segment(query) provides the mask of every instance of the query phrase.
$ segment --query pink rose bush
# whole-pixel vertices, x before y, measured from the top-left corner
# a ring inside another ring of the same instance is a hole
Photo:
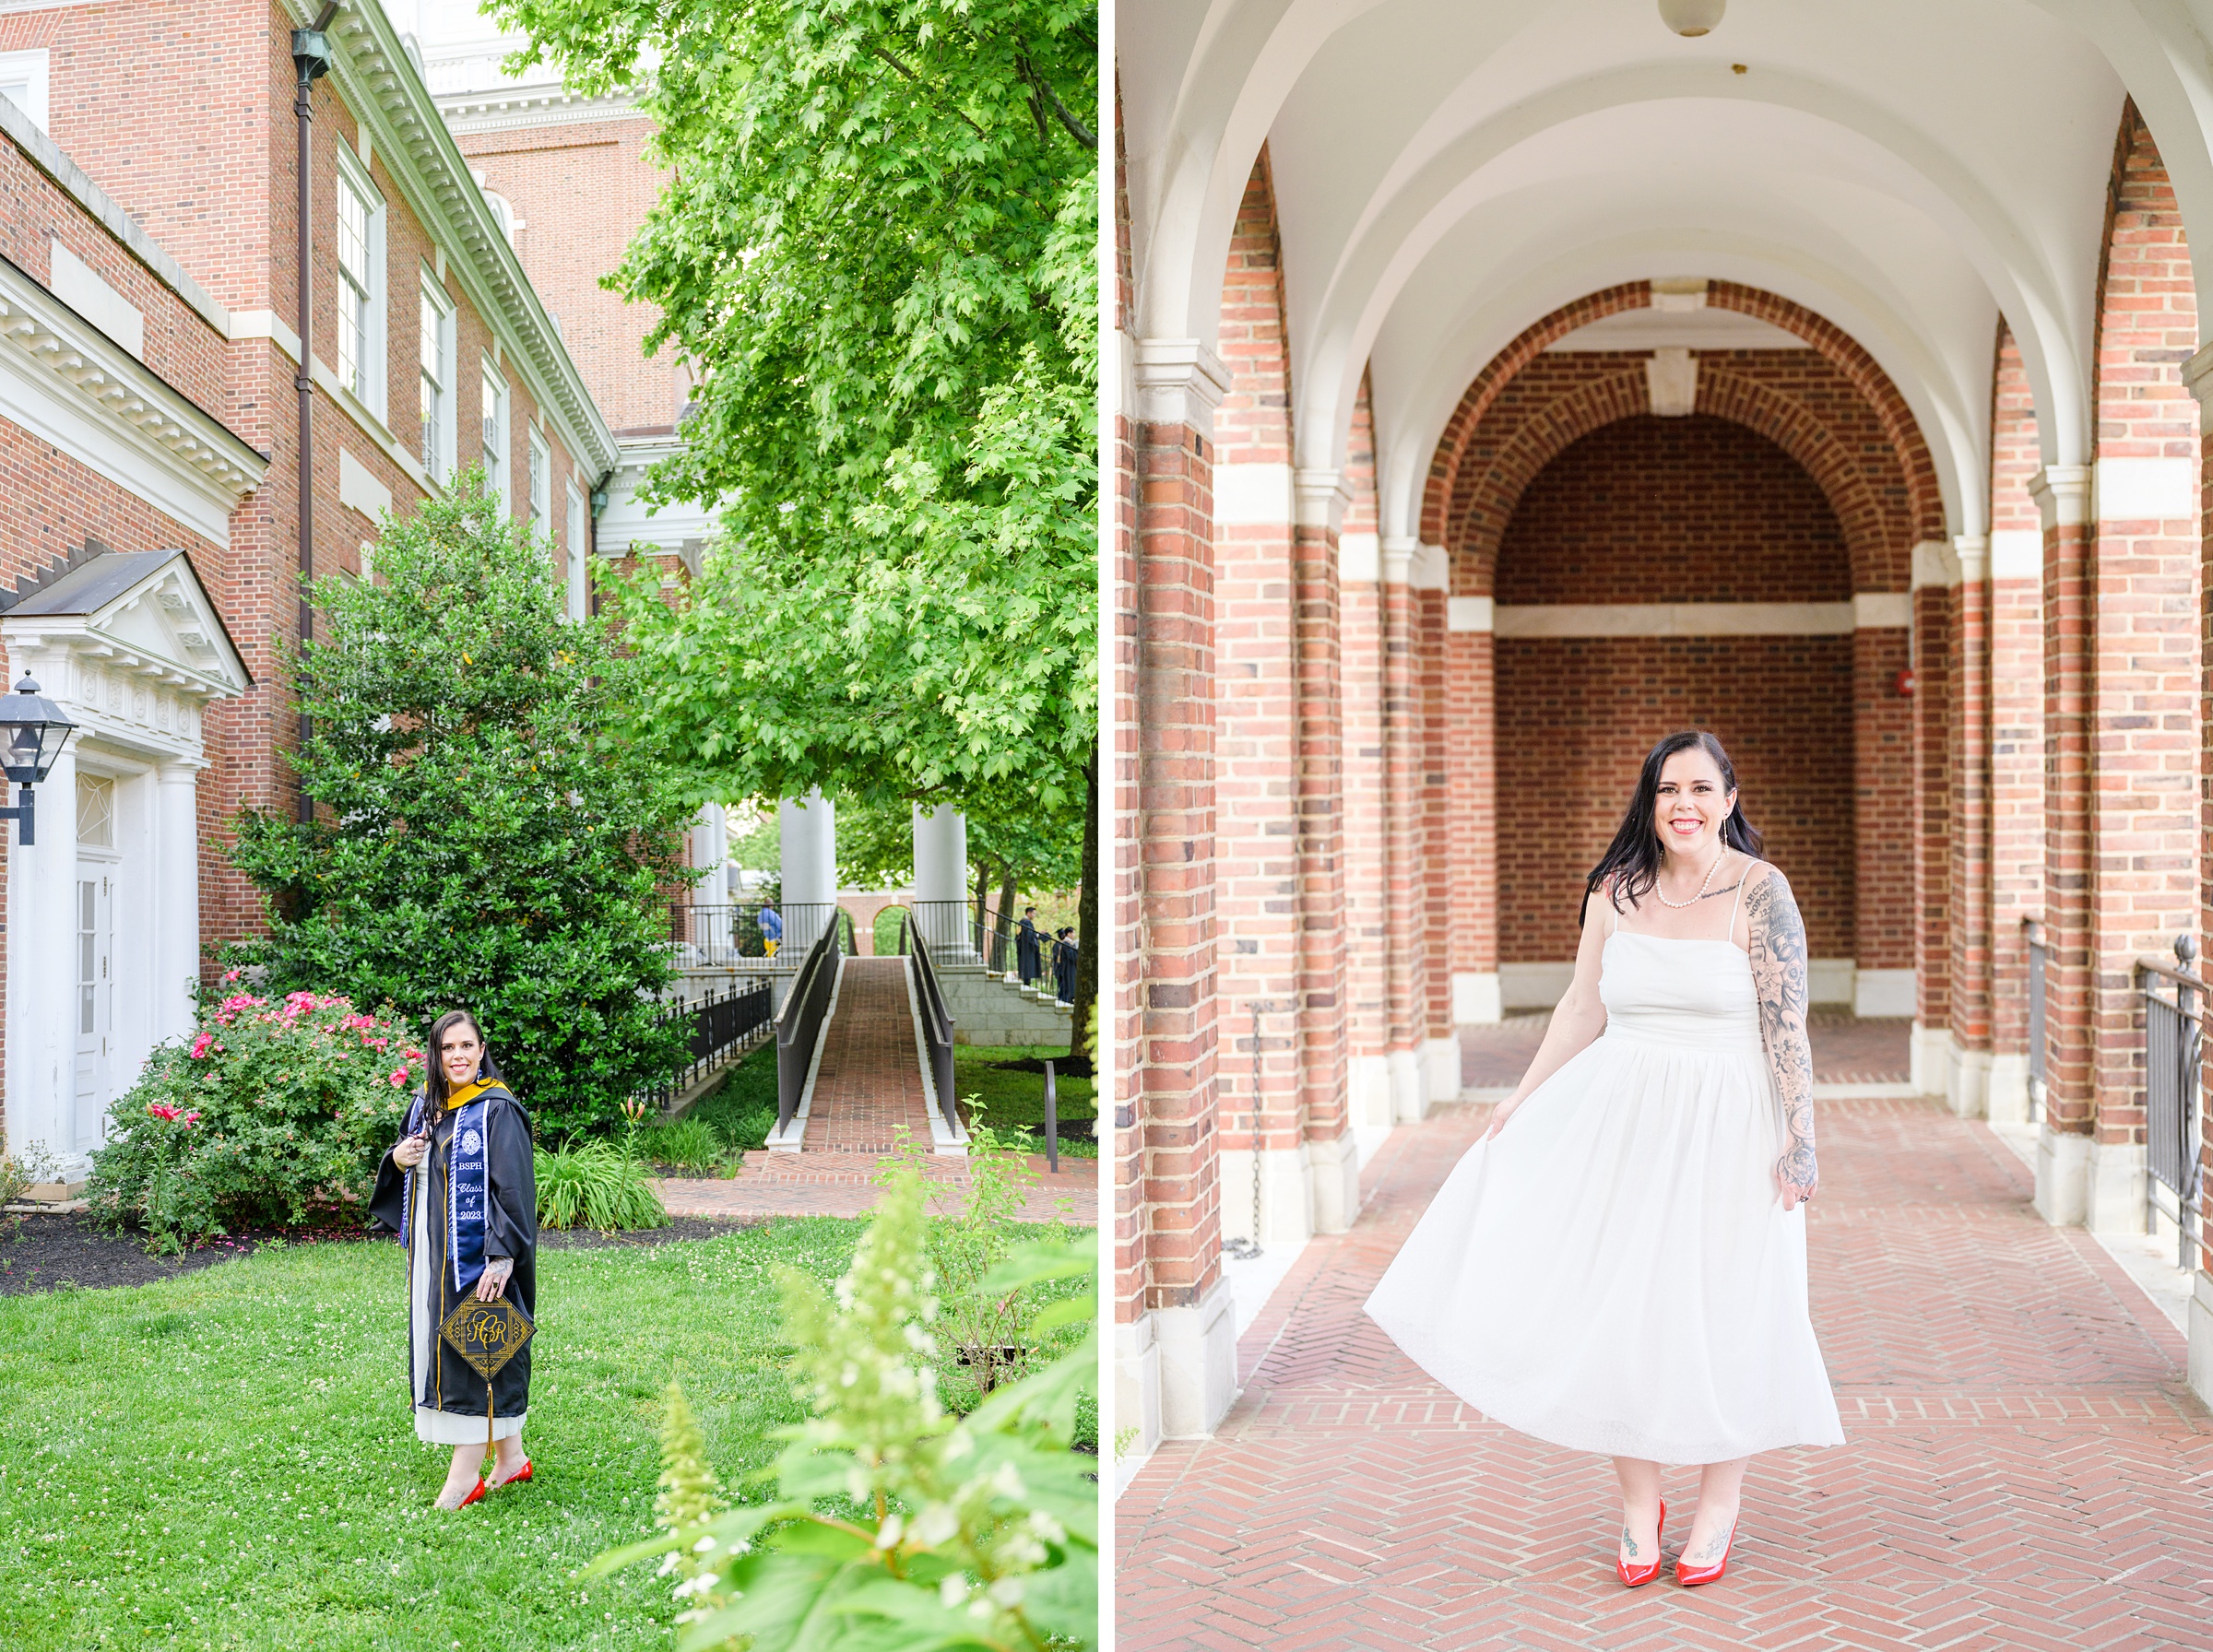
[[[109,1221],[146,1230],[150,1249],[180,1249],[234,1225],[298,1224],[334,1207],[357,1206],[367,1198],[378,1162],[397,1133],[409,1101],[424,1079],[424,1056],[407,1030],[385,1016],[361,1011],[345,997],[300,991],[278,997],[256,996],[235,969],[201,993],[198,1024],[192,1033],[156,1048],[131,1092],[115,1108],[110,1140],[95,1153],[90,1197]]]

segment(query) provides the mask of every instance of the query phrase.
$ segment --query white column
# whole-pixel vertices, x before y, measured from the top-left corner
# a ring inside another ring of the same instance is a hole
[[[8,1149],[12,1155],[34,1145],[63,1160],[74,1150],[76,930],[73,908],[76,892],[76,766],[73,748],[55,761],[45,782],[36,787],[37,843],[25,848],[15,823],[0,822],[11,834],[8,860],[6,1107]],[[75,1158],[65,1174],[80,1180],[87,1166]],[[16,801],[18,787],[7,785],[9,805]]]
[[[923,936],[937,957],[945,962],[976,962],[965,910],[969,897],[964,814],[953,806],[941,805],[928,810],[917,805],[912,811],[915,892]],[[951,906],[928,904],[933,903],[952,903]]]
[[[189,1033],[193,1025],[191,985],[199,974],[198,833],[196,778],[203,762],[179,760],[160,765],[154,775],[152,838],[154,853],[148,879],[153,924],[153,961],[147,1021],[151,1044]],[[135,1058],[125,1071],[136,1072]]]
[[[785,904],[786,949],[801,953],[818,939],[836,895],[834,804],[812,788],[803,799],[778,802],[782,897]]]

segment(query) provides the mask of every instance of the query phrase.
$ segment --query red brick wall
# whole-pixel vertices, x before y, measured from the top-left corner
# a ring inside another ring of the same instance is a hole
[[[1851,750],[1852,639],[1845,637],[1497,639],[1500,959],[1505,962],[1561,962],[1574,956],[1585,876],[1606,848],[1629,799],[1641,761],[1660,736],[1688,726],[1713,729],[1735,764],[1746,817],[1766,834],[1766,856],[1787,872],[1806,922],[1813,957],[1853,956],[1854,881]]]
[[[1388,1048],[1385,956],[1384,775],[1382,714],[1382,613],[1380,584],[1373,579],[1343,584],[1341,597],[1348,1047],[1352,1056],[1385,1055]],[[1368,383],[1364,373],[1351,423],[1343,475],[1349,494],[1342,533],[1374,535],[1378,530],[1373,420]]]
[[[1139,733],[1139,492],[1137,425],[1118,393],[1113,429],[1114,488],[1109,504],[1112,603],[1101,621],[1108,629],[1109,678],[1102,709],[1110,719],[1103,761],[1107,763],[1111,828],[1104,846],[1111,923],[1108,958],[1101,960],[1109,1025],[1104,1038],[1111,1044],[1114,1302],[1117,1325],[1140,1319],[1147,1304],[1146,1131],[1139,1116],[1145,1052],[1141,953],[1143,942]],[[1113,291],[1118,340],[1126,349],[1130,344],[1132,289],[1130,221],[1124,161],[1122,112],[1118,85],[1116,100],[1114,203],[1116,242]]]
[[[1989,861],[1991,904],[1992,1048],[2001,1052],[2023,1052],[2027,1039],[2027,950],[2021,920],[2042,914],[2043,818],[2042,776],[2043,733],[2041,584],[2038,575],[1999,579],[1994,565],[1990,599],[1989,685],[1990,751]],[[2001,323],[1994,375],[1992,531],[2041,531],[2040,514],[2028,485],[2041,468],[2033,396],[2018,343]]]
[[[1500,604],[1750,602],[1841,602],[1853,594],[1845,544],[1834,513],[1811,477],[1774,444],[1742,426],[1707,415],[1663,419],[1645,413],[1604,426],[1568,446],[1523,492],[1503,537],[1496,594]]]

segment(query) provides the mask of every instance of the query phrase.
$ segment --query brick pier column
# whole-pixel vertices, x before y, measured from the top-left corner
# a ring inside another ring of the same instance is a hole
[[[1986,536],[1959,536],[1953,544],[1959,572],[1950,652],[1953,710],[1947,732],[1951,810],[1949,868],[1951,901],[1948,1102],[1959,1116],[1982,1116],[1986,1112],[1992,1050],[1991,691],[1989,542]]]
[[[1361,1139],[1374,1142],[1392,1125],[1389,1057],[1386,872],[1384,856],[1383,653],[1379,542],[1376,526],[1372,435],[1365,396],[1355,408],[1345,469],[1349,495],[1339,546],[1341,655],[1345,854],[1345,921],[1348,1009],[1348,1108],[1352,1128]]]
[[[1215,962],[1215,691],[1212,415],[1228,386],[1228,372],[1198,340],[1144,339],[1134,344],[1138,472],[1136,670],[1140,926],[1137,940],[1141,1056],[1132,1080],[1145,1270],[1130,1323],[1118,1329],[1118,1358],[1131,1383],[1152,1379],[1162,1435],[1187,1438],[1209,1433],[1227,1410],[1235,1388],[1234,1313],[1220,1265],[1220,1191],[1217,1172]]]
[[[1423,916],[1420,943],[1426,962],[1421,1006],[1421,1066],[1426,1104],[1456,1100],[1460,1092],[1462,1061],[1452,1010],[1453,926],[1462,914],[1455,911],[1451,863],[1454,821],[1450,777],[1451,736],[1448,701],[1447,628],[1449,559],[1441,546],[1419,546],[1408,575],[1414,606],[1412,630],[1421,734],[1419,856],[1414,876]]]
[[[1952,664],[1954,617],[1959,567],[1948,544],[1927,540],[1913,548],[1911,574],[1913,697],[1911,702],[1913,772],[1912,852],[1913,918],[1911,940],[1914,991],[1913,1024],[1910,1048],[1911,1080],[1920,1094],[1948,1094],[1951,1078],[1950,986],[1953,908],[1951,861],[1955,797],[1949,744],[1956,714]]]
[[[1380,541],[1383,633],[1384,892],[1386,941],[1387,1065],[1392,1119],[1404,1123],[1426,1115],[1428,1101],[1421,1073],[1420,1046],[1426,1031],[1428,962],[1423,948],[1426,926],[1421,904],[1421,800],[1422,725],[1416,672],[1417,608],[1409,579],[1417,543],[1410,537],[1386,537]]]
[[[1913,702],[1899,693],[1899,677],[1911,663],[1910,644],[1913,598],[1905,591],[1855,593],[1852,644],[1854,832],[1854,1012],[1861,1016],[1907,1018],[1916,1014],[1914,956],[1914,749]]]
[[[2207,345],[2195,354],[2183,369],[2183,380],[2197,401],[2200,425],[2200,536],[2199,621],[2201,690],[2197,721],[2201,748],[2201,773],[2213,781],[2213,345]],[[2202,1190],[2213,1188],[2213,1040],[2207,1040],[2200,1076],[2199,1171],[2201,1180],[2200,1214],[2195,1225],[2199,1245],[2194,1259],[2192,1297],[2187,1316],[2189,1386],[2203,1402],[2213,1406],[2213,1202]],[[2213,785],[2202,789],[2199,822],[2199,935],[2213,938]]]
[[[1498,1022],[1502,1016],[1497,939],[1497,842],[1496,657],[1493,627],[1496,605],[1490,596],[1453,596],[1448,601],[1446,638],[1446,705],[1449,817],[1447,871],[1450,899],[1451,1014],[1455,1035],[1463,1027]]]

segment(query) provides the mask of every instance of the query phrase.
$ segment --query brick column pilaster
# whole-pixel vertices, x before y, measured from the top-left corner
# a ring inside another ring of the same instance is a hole
[[[1133,374],[1138,400],[1137,658],[1138,820],[1142,917],[1138,943],[1142,1060],[1135,1074],[1134,1128],[1141,1134],[1145,1268],[1141,1299],[1157,1351],[1161,1429],[1170,1438],[1208,1433],[1225,1411],[1234,1390],[1234,1319],[1221,1270],[1216,1102],[1214,650],[1212,413],[1228,385],[1228,373],[1202,343],[1193,340],[1139,340]]]
[[[1416,543],[1410,537],[1385,537],[1380,545],[1383,627],[1383,689],[1384,845],[1387,983],[1387,1060],[1393,1119],[1402,1122],[1422,1118],[1428,1107],[1421,1075],[1419,1049],[1426,1031],[1427,960],[1422,949],[1426,919],[1420,907],[1422,867],[1420,856],[1422,728],[1416,673],[1417,608],[1409,580]]]
[[[1955,537],[1953,548],[1959,573],[1950,652],[1953,710],[1947,732],[1951,810],[1950,856],[1951,921],[1949,1003],[1950,1073],[1947,1095],[1956,1115],[1979,1117],[1986,1113],[1992,1046],[1992,900],[1990,570],[1988,537],[1977,535]]]
[[[1301,1108],[1314,1228],[1320,1233],[1343,1233],[1359,1209],[1359,1179],[1349,1112],[1343,717],[1338,540],[1346,491],[1335,470],[1302,469],[1295,473],[1294,583],[1296,701],[1298,999],[1301,1068]]]
[[[1948,543],[1926,541],[1914,546],[1911,565],[1913,696],[1911,704],[1913,762],[1912,843],[1914,1017],[1911,1045],[1911,1076],[1919,1093],[1947,1095],[1951,1088],[1953,1045],[1950,1034],[1951,930],[1954,920],[1950,850],[1956,813],[1949,743],[1956,720],[1952,652],[1959,564]]]
[[[2089,1141],[2095,1107],[2092,1040],[2093,985],[2091,915],[2094,796],[2090,714],[2095,608],[2090,572],[2089,468],[2048,466],[2030,486],[2042,517],[2044,549],[2042,578],[2043,656],[2044,923],[2047,938],[2045,1102],[2037,1167],[2037,1208],[2049,1222],[2077,1226],[2084,1220]]]
[[[1451,1006],[1451,931],[1455,918],[1450,871],[1451,836],[1446,650],[1449,560],[1442,548],[1425,544],[1418,549],[1409,579],[1414,603],[1413,631],[1421,737],[1419,789],[1421,820],[1416,879],[1422,919],[1419,943],[1426,963],[1421,1008],[1423,1085],[1428,1104],[1458,1099],[1462,1064]]]
[[[1453,1029],[1498,1021],[1502,1015],[1497,933],[1497,798],[1496,749],[1497,707],[1492,597],[1454,596],[1449,600],[1446,638],[1446,703],[1449,818],[1446,875],[1449,880],[1450,925],[1449,939]]]
[[[1348,997],[1348,1080],[1352,1125],[1362,1132],[1379,1132],[1392,1124],[1389,1067],[1388,949],[1384,820],[1382,592],[1377,536],[1366,531],[1340,536],[1340,568],[1346,861],[1345,891]]]
[[[1853,901],[1854,1010],[1861,1016],[1904,1018],[1915,1013],[1913,962],[1914,749],[1913,702],[1899,692],[1899,677],[1911,665],[1911,596],[1899,591],[1854,594],[1857,620],[1852,637],[1854,841]]]
[[[2182,377],[2198,404],[2200,429],[2200,537],[2199,626],[2201,680],[2198,714],[2201,785],[2198,826],[2199,935],[2213,938],[2213,344],[2200,348],[2184,366]],[[2200,1076],[2199,1138],[2200,1210],[2195,1225],[2198,1246],[2192,1259],[2192,1295],[2186,1316],[2188,1384],[2203,1402],[2213,1406],[2213,1201],[2204,1190],[2213,1189],[2213,1040],[2206,1041]]]

